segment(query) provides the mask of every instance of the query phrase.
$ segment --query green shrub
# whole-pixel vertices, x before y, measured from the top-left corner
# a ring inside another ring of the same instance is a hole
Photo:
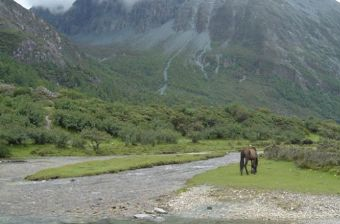
[[[54,115],[54,122],[56,125],[69,130],[71,131],[75,131],[80,132],[84,129],[96,127],[95,119],[90,115],[92,114],[87,114],[82,112],[74,111],[57,110],[55,114]]]
[[[140,143],[144,145],[151,144],[149,145],[164,144],[176,144],[180,135],[173,131],[168,129],[152,130],[148,129],[150,130],[139,130],[139,132],[137,136],[137,140],[140,140],[139,144]]]
[[[45,118],[43,108],[39,105],[32,104],[28,103],[21,105],[18,109],[18,113],[19,115],[27,117],[30,123],[36,126],[41,126],[45,123],[44,116]]]
[[[94,128],[90,129],[85,129],[81,132],[81,136],[85,139],[89,140],[95,152],[99,154],[100,152],[100,144],[107,140],[111,139],[111,136],[105,132],[100,131],[97,129]]]
[[[47,148],[38,148],[40,149],[36,149],[31,152],[32,155],[42,156],[40,157],[55,155],[56,151],[55,153],[55,150]]]
[[[246,108],[240,105],[234,104],[235,105],[231,105],[225,108],[225,111],[231,115],[238,123],[241,123],[245,121],[251,116],[251,112]]]
[[[191,139],[192,143],[198,143],[201,139],[202,141],[202,134],[199,132],[192,132],[187,136]]]
[[[151,129],[143,129],[136,127],[133,126],[123,127],[119,134],[118,134],[120,138],[124,141],[126,145],[135,145],[139,144],[146,145],[168,144],[176,144],[180,136],[181,135],[172,130],[168,129],[161,129],[157,130]]]
[[[121,139],[126,145],[137,145],[138,142],[140,142],[139,135],[139,131],[136,126],[125,126],[127,127],[123,127],[119,132],[118,135]]]
[[[9,158],[11,156],[11,152],[10,151],[6,145],[1,143],[0,146],[0,158]]]
[[[31,95],[32,91],[30,88],[24,87],[18,87],[18,89],[17,87],[13,93],[13,96],[16,97],[22,95]]]
[[[54,141],[55,145],[59,148],[66,148],[70,139],[69,133],[59,130],[61,131],[54,131],[53,133],[54,137]]]
[[[77,136],[73,138],[72,139],[72,147],[80,149],[85,149],[86,141],[82,138],[78,136]]]
[[[266,158],[271,159],[289,161],[294,161],[299,167],[303,168],[314,169],[331,170],[332,168],[340,166],[340,152],[328,152],[317,150],[312,149],[314,148],[283,147],[275,146],[271,146],[266,148],[264,154]]]
[[[172,130],[168,129],[160,129],[162,130],[158,130],[154,131],[157,133],[157,141],[159,144],[164,143],[171,144],[175,144],[177,143],[180,136],[180,134]]]
[[[306,145],[310,145],[314,144],[313,140],[309,139],[304,139],[302,142],[302,144]]]
[[[52,131],[41,128],[37,128],[33,129],[33,127],[29,132],[28,137],[33,140],[35,144],[39,144],[40,145],[53,143],[55,142],[55,138],[52,132]]]
[[[122,128],[123,124],[118,124],[120,123],[112,119],[108,118],[107,118],[100,122],[100,125],[98,125],[100,129],[105,131],[109,134],[114,137],[118,137],[119,132]]]
[[[305,125],[308,130],[313,133],[317,133],[319,131],[319,127],[316,121],[313,120],[315,119],[309,119],[309,120],[305,122]]]
[[[228,131],[226,127],[219,126],[215,126],[215,127],[208,128],[203,131],[202,134],[202,138],[205,139],[211,139],[209,140],[218,139],[223,139],[227,138],[227,135]]]
[[[27,128],[14,125],[13,126],[9,126],[3,127],[0,131],[0,139],[1,139],[7,142],[7,144],[12,145],[21,145],[25,143],[29,138],[28,136],[28,132]]]

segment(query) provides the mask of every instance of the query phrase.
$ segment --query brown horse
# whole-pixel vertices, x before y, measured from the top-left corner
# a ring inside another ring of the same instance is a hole
[[[255,147],[251,146],[250,147],[242,149],[241,152],[240,169],[241,175],[243,175],[243,169],[245,168],[247,175],[249,175],[247,167],[247,164],[250,159],[251,163],[251,172],[252,174],[256,174],[257,173],[258,159],[257,151]]]

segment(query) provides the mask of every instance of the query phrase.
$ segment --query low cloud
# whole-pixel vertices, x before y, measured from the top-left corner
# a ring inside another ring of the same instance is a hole
[[[141,0],[120,0],[125,6],[128,10],[131,10],[134,4],[135,4],[139,1]]]
[[[26,8],[37,7],[41,7],[49,9],[54,13],[62,13],[66,11],[71,7],[75,0],[32,0],[14,0],[16,1],[20,4]]]
[[[116,1],[121,2],[128,11],[130,11],[134,5],[135,4],[140,1],[142,0],[94,0],[100,3],[111,1]]]
[[[27,8],[34,7],[41,7],[49,9],[51,12],[56,13],[62,13],[66,11],[71,8],[72,4],[77,0],[27,0],[16,0],[17,2]],[[94,0],[92,1],[96,1],[99,3],[110,1],[120,1],[125,7],[129,12],[132,8],[134,4],[142,0]],[[79,0],[77,1],[81,1],[83,0]]]

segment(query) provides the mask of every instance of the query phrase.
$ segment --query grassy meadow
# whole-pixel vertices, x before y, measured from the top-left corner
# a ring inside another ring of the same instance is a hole
[[[128,157],[115,158],[113,159],[102,161],[93,161],[74,164],[61,167],[48,169],[40,171],[30,176],[26,177],[27,180],[43,180],[64,178],[77,177],[98,175],[102,174],[115,173],[128,170],[132,170],[144,168],[148,168],[156,166],[172,164],[178,164],[201,160],[205,160],[210,158],[219,157],[225,154],[221,153],[194,154],[161,155],[128,156]]]
[[[163,144],[154,146],[146,145],[127,145],[119,139],[114,139],[103,143],[99,152],[95,152],[90,146],[84,149],[81,149],[73,147],[59,148],[52,144],[44,145],[32,145],[14,146],[10,148],[11,152],[11,159],[21,159],[36,158],[50,156],[97,156],[120,155],[153,155],[158,154],[162,155],[169,154],[197,153],[204,152],[211,152],[224,153],[233,151],[237,151],[245,146],[250,144],[250,142],[246,140],[202,140],[197,143],[193,143],[189,138],[180,138],[177,144]],[[266,142],[258,142],[258,145],[266,144]]]
[[[336,194],[340,195],[340,177],[331,173],[308,169],[300,169],[291,162],[281,161],[276,161],[261,159],[260,162],[257,175],[245,175],[241,176],[239,170],[239,164],[235,164],[223,167],[200,174],[187,182],[187,186],[190,187],[200,185],[210,185],[219,187],[248,188],[262,190],[278,190],[303,193],[324,194]]]

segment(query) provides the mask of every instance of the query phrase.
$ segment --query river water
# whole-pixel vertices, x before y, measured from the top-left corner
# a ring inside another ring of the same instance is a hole
[[[91,222],[87,223],[83,222],[82,223],[62,221],[58,221],[51,219],[43,219],[17,218],[19,217],[13,218],[8,218],[0,217],[0,224],[153,224],[157,223],[168,224],[288,224],[288,222],[261,221],[257,221],[251,220],[253,221],[241,220],[225,220],[203,219],[194,219],[174,217],[165,217],[165,220],[161,222],[149,221],[140,220],[132,219],[110,220],[103,220],[96,222]]]
[[[79,222],[59,221],[55,221],[58,219],[46,219],[48,218],[40,219],[23,217],[21,218],[16,217],[14,218],[6,217],[8,218],[0,217],[0,224],[153,224],[157,223],[170,224],[290,224],[289,222],[285,222],[263,221],[258,221],[250,220],[252,221],[242,220],[225,220],[203,219],[194,219],[184,218],[169,216],[165,216],[163,221],[159,222],[151,221],[147,221],[134,219],[108,220],[103,220],[96,222],[87,222],[89,223],[84,222],[78,223]]]

